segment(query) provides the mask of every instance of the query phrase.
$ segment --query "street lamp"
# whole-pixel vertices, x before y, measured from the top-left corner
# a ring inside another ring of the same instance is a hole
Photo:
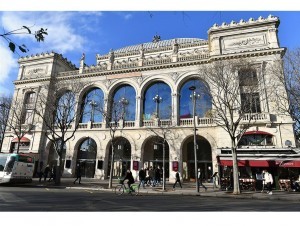
[[[129,101],[124,97],[122,97],[119,101],[120,104],[121,102],[123,111],[122,114],[123,112],[122,119],[125,119],[125,105],[126,107],[129,103]]]
[[[98,103],[93,100],[89,102],[89,106],[90,104],[92,108],[91,112],[91,116],[90,121],[93,122],[94,122],[94,110],[97,105],[97,104]]]
[[[195,178],[196,188],[196,192],[199,193],[198,179],[197,170],[197,151],[196,134],[196,122],[195,117],[196,103],[196,99],[201,97],[200,96],[200,95],[195,92],[196,87],[194,86],[192,86],[188,89],[192,91],[192,94],[190,96],[193,102],[193,118],[194,136],[194,149],[195,167]]]
[[[154,98],[153,99],[153,100],[156,104],[156,116],[158,119],[159,109],[159,103],[163,102],[162,101],[162,97],[160,97],[157,93]]]

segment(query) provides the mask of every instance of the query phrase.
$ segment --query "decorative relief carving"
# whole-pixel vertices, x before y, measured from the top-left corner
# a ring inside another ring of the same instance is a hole
[[[224,39],[224,44],[225,48],[232,48],[232,47],[236,48],[240,47],[255,46],[259,46],[264,45],[266,44],[265,39],[263,35],[255,35],[257,36],[247,37],[243,37],[232,39]]]
[[[241,40],[240,40],[236,42],[231,43],[230,46],[239,46],[254,45],[263,43],[263,39],[261,38],[249,38]]]
[[[111,84],[111,80],[106,80],[105,83],[106,88],[108,89],[109,88]]]
[[[172,79],[175,81],[178,79],[179,75],[179,73],[177,72],[175,72],[171,74]]]
[[[136,77],[136,80],[140,88],[142,81],[143,83],[143,78],[141,75],[140,77]]]
[[[45,76],[45,75],[47,72],[47,66],[45,67],[41,67],[35,68],[31,67],[24,69],[26,70],[24,74],[23,79],[28,79],[39,78]]]

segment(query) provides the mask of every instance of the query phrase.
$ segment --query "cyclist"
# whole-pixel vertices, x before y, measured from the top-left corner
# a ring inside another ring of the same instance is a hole
[[[125,175],[125,178],[123,180],[123,184],[125,180],[129,180],[127,182],[129,190],[132,191],[134,190],[132,189],[131,184],[133,184],[135,182],[132,174],[130,170],[128,169]]]

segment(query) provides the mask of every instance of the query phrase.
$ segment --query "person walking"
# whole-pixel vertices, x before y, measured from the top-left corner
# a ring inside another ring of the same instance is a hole
[[[153,187],[155,186],[154,179],[155,173],[152,167],[152,165],[149,170],[149,174],[150,186]]]
[[[203,177],[203,173],[202,173],[200,168],[198,168],[198,186],[199,188],[202,187],[206,190],[204,191],[207,191],[207,187],[202,183]]]
[[[213,189],[218,188],[219,180],[218,172],[215,172],[212,177],[213,181]]]
[[[75,184],[77,180],[79,180],[79,184],[81,184],[81,164],[79,163],[77,163],[76,172],[76,176],[77,176],[73,183]]]
[[[55,181],[56,171],[56,166],[54,165],[50,171],[50,174],[48,182],[52,181],[51,180]]]
[[[181,188],[182,188],[181,182],[180,179],[180,175],[179,171],[176,171],[175,177],[176,179],[174,184],[173,185],[173,190],[175,190],[176,185],[178,182]]]
[[[43,175],[44,173],[44,181],[46,181],[49,173],[50,173],[50,168],[49,164],[45,167],[44,171]]]
[[[145,187],[145,183],[146,173],[144,169],[142,167],[141,170],[139,172],[139,180],[140,182],[138,186],[140,188],[141,183],[144,189]]]
[[[266,187],[267,189],[267,193],[270,195],[272,195],[272,190],[273,178],[271,173],[269,173],[266,169],[265,171],[265,175],[264,175]]]

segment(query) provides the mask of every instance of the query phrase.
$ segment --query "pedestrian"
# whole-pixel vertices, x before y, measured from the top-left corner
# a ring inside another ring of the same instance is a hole
[[[160,184],[161,182],[161,170],[159,166],[155,169],[155,182],[156,184]]]
[[[207,191],[207,187],[202,183],[203,178],[203,174],[200,168],[198,168],[198,185],[199,189],[201,186],[206,190],[204,191]]]
[[[270,195],[272,195],[272,189],[273,179],[272,174],[267,171],[269,170],[263,170],[265,171],[264,175],[265,183],[267,189],[267,193]]]
[[[139,172],[139,180],[140,182],[138,186],[140,188],[141,183],[144,189],[145,187],[145,183],[146,173],[144,169],[142,167],[141,170]]]
[[[39,181],[40,182],[41,182],[43,175],[43,173],[41,169],[39,173],[38,171]]]
[[[155,174],[154,176],[155,173],[152,167],[152,165],[149,170],[149,176],[150,186],[153,187],[155,186],[154,182],[154,178]]]
[[[176,170],[175,179],[176,179],[174,184],[173,185],[173,190],[175,190],[176,185],[178,182],[181,188],[182,188],[181,182],[180,179],[180,173],[177,171]]]
[[[77,163],[76,172],[76,178],[73,183],[75,184],[76,181],[79,180],[79,184],[81,184],[81,164],[79,163]]]
[[[215,172],[212,177],[213,181],[213,189],[218,188],[219,180],[218,172]]]
[[[263,193],[266,186],[265,177],[265,170],[263,170],[262,173],[262,188],[261,192]]]
[[[44,171],[43,175],[44,173],[44,180],[45,182],[47,178],[49,173],[50,173],[50,168],[49,164],[45,167]]]
[[[234,184],[233,171],[233,169],[231,169],[230,174],[230,185],[229,190],[233,190]]]
[[[51,171],[50,169],[50,174],[48,182],[50,182],[52,179],[54,181],[55,180],[56,172],[56,166],[52,166]]]

